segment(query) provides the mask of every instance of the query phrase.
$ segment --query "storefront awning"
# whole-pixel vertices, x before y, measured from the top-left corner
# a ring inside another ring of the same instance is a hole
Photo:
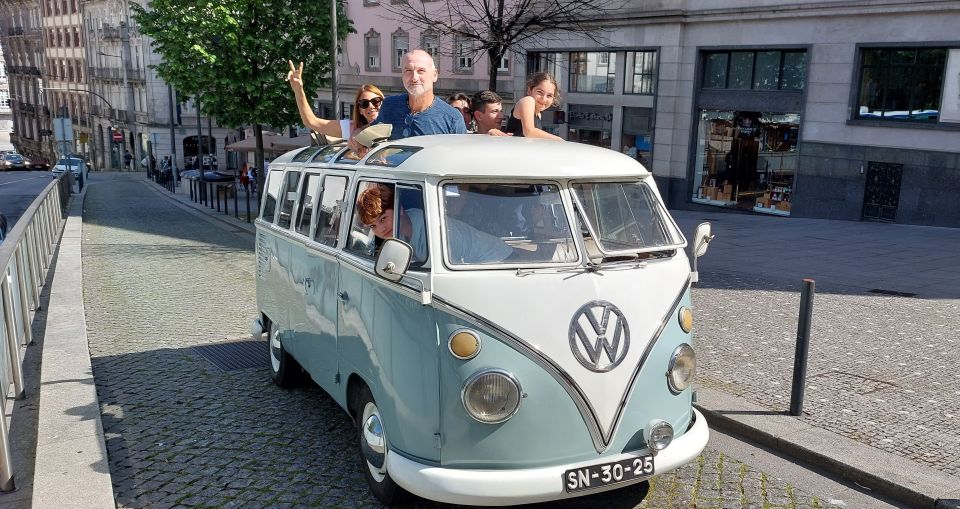
[[[283,153],[297,148],[311,145],[312,141],[309,135],[300,136],[295,138],[291,138],[278,135],[273,135],[263,134],[263,148],[265,152],[278,153]],[[256,149],[256,139],[253,137],[235,142],[226,146],[224,150],[238,152],[254,152]]]

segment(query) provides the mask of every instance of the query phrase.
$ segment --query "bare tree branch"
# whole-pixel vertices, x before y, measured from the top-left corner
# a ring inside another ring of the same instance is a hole
[[[506,54],[521,55],[521,43],[537,38],[551,39],[569,33],[580,34],[599,44],[604,43],[599,36],[606,31],[601,22],[625,5],[626,0],[451,0],[443,3],[437,2],[408,0],[407,2],[395,4],[384,2],[380,7],[403,26],[411,26],[421,31],[432,30],[442,37],[459,38],[472,43],[472,57],[485,53],[489,59],[489,88],[496,91],[497,66]],[[450,46],[449,56],[458,56],[459,49],[454,39]]]

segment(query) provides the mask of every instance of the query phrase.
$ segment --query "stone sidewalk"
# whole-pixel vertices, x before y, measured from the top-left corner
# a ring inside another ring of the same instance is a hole
[[[956,505],[960,495],[960,354],[960,266],[955,265],[960,247],[960,230],[887,224],[780,218],[741,214],[679,211],[674,214],[688,235],[700,220],[711,220],[716,237],[700,265],[700,282],[694,293],[699,362],[698,381],[709,396],[700,400],[714,418],[733,417],[725,423],[756,440],[807,446],[806,459],[834,469],[853,479],[918,506],[932,506],[939,498]],[[817,280],[803,416],[784,417],[790,401],[801,280],[806,276]],[[805,443],[808,439],[828,440],[822,444]],[[825,457],[812,459],[811,452],[822,452]]]

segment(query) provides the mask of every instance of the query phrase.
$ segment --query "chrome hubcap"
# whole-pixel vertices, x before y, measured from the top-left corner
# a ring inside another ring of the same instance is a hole
[[[378,482],[382,482],[386,476],[385,455],[386,451],[385,438],[378,410],[374,403],[367,403],[364,408],[361,432],[361,451],[372,477]]]
[[[270,355],[271,365],[274,372],[278,372],[280,367],[280,357],[282,349],[280,339],[280,334],[279,330],[275,329],[272,332],[270,339]]]

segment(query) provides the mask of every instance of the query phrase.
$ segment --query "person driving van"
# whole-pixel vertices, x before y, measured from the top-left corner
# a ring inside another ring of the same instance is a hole
[[[357,201],[359,219],[364,226],[371,228],[376,237],[386,239],[395,237],[410,244],[413,249],[413,260],[418,263],[427,260],[426,225],[423,211],[419,208],[399,209],[398,232],[394,232],[394,185],[381,183],[372,185],[359,194]],[[513,250],[499,238],[477,229],[459,220],[449,217],[446,220],[446,233],[452,262],[463,264],[482,264],[503,261],[512,254]]]

